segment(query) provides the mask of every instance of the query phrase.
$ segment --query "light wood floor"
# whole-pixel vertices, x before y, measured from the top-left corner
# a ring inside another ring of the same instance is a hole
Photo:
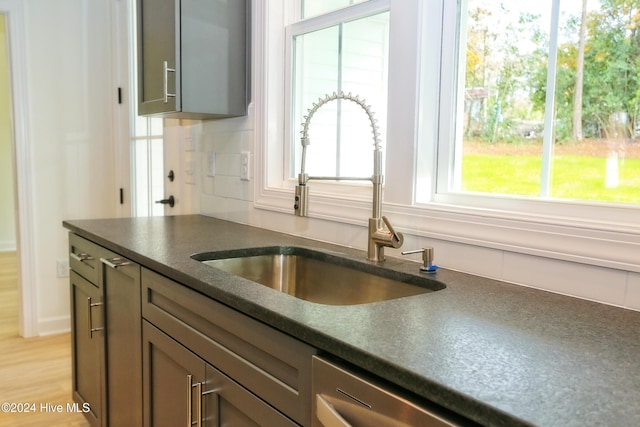
[[[62,334],[51,336],[25,339],[18,336],[18,294],[17,261],[15,252],[0,252],[0,406],[0,427],[47,426],[88,426],[81,414],[71,412],[67,412],[67,404],[73,404],[71,390],[71,353],[70,334]],[[19,409],[23,404],[27,404],[31,412],[6,412],[6,403],[12,409]],[[62,404],[62,413],[56,413],[46,410],[49,403],[49,408]]]

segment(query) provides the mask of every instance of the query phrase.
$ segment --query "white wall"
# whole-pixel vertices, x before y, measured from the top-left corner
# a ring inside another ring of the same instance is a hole
[[[13,162],[11,132],[11,122],[9,80],[9,71],[6,30],[6,25],[4,15],[0,15],[0,202],[0,251],[12,251],[16,249],[15,217]]]
[[[115,216],[116,191],[114,183],[113,105],[115,90],[112,83],[110,0],[30,0],[24,3],[26,41],[27,83],[29,90],[29,131],[32,157],[29,166],[32,184],[33,222],[33,263],[35,267],[33,288],[36,301],[37,332],[41,335],[69,329],[69,278],[57,278],[56,261],[68,259],[67,233],[60,223],[65,219],[73,219]]]

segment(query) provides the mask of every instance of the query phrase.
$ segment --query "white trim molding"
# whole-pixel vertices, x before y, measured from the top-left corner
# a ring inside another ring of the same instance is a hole
[[[31,148],[29,112],[29,95],[27,77],[26,38],[24,4],[23,0],[0,0],[0,13],[5,14],[7,21],[8,44],[11,81],[12,119],[13,126],[12,131],[15,160],[15,168],[18,218],[17,222],[20,292],[21,305],[20,316],[20,334],[25,337],[38,336],[38,331],[35,286],[35,276],[33,232],[33,198],[31,158]]]
[[[632,272],[640,272],[640,233],[636,230],[623,230],[605,227],[584,221],[571,224],[548,217],[486,210],[475,208],[465,208],[446,205],[431,204],[427,207],[409,207],[398,205],[387,206],[386,212],[394,222],[396,229],[417,236],[437,239],[512,252]]]
[[[14,240],[10,241],[0,241],[0,252],[13,252],[17,250],[16,242],[17,241]]]

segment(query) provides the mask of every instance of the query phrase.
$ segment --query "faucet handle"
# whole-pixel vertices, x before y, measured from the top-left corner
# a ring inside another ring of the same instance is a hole
[[[387,227],[390,232],[394,235],[396,234],[395,231],[390,223],[390,222],[386,216],[382,216],[382,219],[384,223]]]
[[[425,248],[414,250],[404,251],[400,254],[405,255],[418,253],[422,253],[422,258],[423,264],[420,268],[420,271],[424,272],[431,273],[435,272],[438,268],[438,266],[433,264],[433,254],[434,250],[430,247],[425,247]]]
[[[383,221],[390,233],[392,238],[392,247],[397,248],[401,247],[404,239],[403,235],[399,232],[395,232],[395,231],[390,222],[386,216],[382,216]]]

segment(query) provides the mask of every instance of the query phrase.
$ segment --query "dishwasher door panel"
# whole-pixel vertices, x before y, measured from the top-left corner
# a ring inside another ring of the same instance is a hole
[[[441,427],[458,425],[400,396],[321,358],[314,356],[313,361],[313,408],[312,427],[366,427],[374,425],[378,427]]]

